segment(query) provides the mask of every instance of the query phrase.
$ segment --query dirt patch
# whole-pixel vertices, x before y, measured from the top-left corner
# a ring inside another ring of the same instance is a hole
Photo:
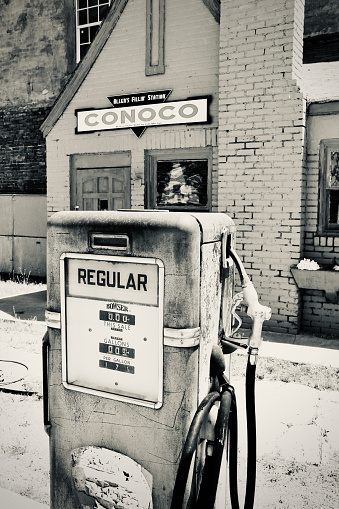
[[[49,504],[49,465],[48,436],[44,433],[42,402],[41,397],[17,395],[0,392],[0,405],[1,409],[0,424],[0,486],[8,490],[28,497],[42,503]]]
[[[19,384],[1,384],[0,389],[0,486],[10,491],[26,496],[42,503],[49,504],[49,454],[48,437],[44,430],[43,424],[42,385],[41,372],[30,369],[26,378]],[[0,320],[0,359],[15,360],[20,359],[30,365],[33,358],[40,368],[41,355],[41,342],[46,326],[36,322],[8,322]],[[16,389],[35,393],[31,396],[3,391],[15,391]]]

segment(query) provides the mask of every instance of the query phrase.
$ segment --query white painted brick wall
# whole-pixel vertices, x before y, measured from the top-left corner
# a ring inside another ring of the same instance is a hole
[[[220,34],[220,50],[219,181],[219,210],[227,212],[234,219],[237,226],[237,248],[251,276],[263,303],[272,307],[272,318],[269,324],[270,330],[297,332],[300,315],[298,293],[290,273],[290,266],[300,258],[303,225],[302,184],[304,176],[303,145],[305,122],[305,105],[297,83],[302,58],[302,42],[303,2],[298,0],[278,0],[274,2],[268,0],[231,2],[231,0],[221,0],[222,20]]]

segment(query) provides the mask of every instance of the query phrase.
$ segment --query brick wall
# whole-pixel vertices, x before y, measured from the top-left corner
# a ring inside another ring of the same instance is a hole
[[[324,292],[320,290],[304,290],[303,293],[302,329],[307,332],[326,334],[338,337],[339,329],[339,306],[327,301]]]
[[[23,2],[19,0],[7,0],[1,3],[1,34],[0,53],[1,63],[0,86],[0,193],[5,194],[25,193],[42,194],[46,192],[45,142],[39,128],[49,110],[75,65],[74,12],[74,0],[67,0],[61,3],[44,0],[37,2]]]
[[[227,212],[235,221],[237,228],[237,249],[258,291],[261,302],[272,307],[272,319],[265,325],[272,331],[294,333],[298,331],[301,311],[299,293],[290,274],[290,265],[299,260],[303,247],[305,165],[303,146],[305,130],[305,104],[297,82],[302,60],[303,2],[290,0],[273,1],[267,0],[234,2],[223,0],[221,4],[219,116],[219,210]]]
[[[36,108],[0,107],[0,187],[1,193],[16,194],[42,194],[46,193],[46,180],[45,141],[39,129],[41,124],[48,112],[50,108]]]

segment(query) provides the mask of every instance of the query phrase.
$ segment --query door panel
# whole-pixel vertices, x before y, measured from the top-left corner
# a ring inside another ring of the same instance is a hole
[[[81,210],[116,210],[124,208],[130,208],[130,167],[121,167],[117,168],[76,168],[76,206]]]
[[[109,178],[107,177],[98,177],[98,191],[101,192],[108,192],[109,190]]]
[[[91,211],[96,210],[95,205],[96,207],[96,203],[94,199],[92,198],[84,198],[82,201],[82,206],[81,210],[87,211]]]
[[[90,178],[86,180],[83,180],[82,185],[82,193],[85,194],[90,193],[94,193],[96,189],[96,185],[95,187],[96,182],[94,178]]]

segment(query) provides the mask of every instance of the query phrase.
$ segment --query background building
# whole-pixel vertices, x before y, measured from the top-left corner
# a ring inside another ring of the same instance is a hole
[[[336,166],[327,162],[339,152],[338,102],[339,98],[338,6],[335,1],[296,0],[260,1],[190,0],[170,3],[163,0],[114,1],[109,12],[107,0],[66,1],[57,5],[45,0],[24,5],[18,0],[4,0],[1,6],[3,36],[1,46],[3,69],[0,80],[2,136],[0,186],[0,272],[31,272],[35,275],[44,275],[46,213],[75,208],[102,208],[170,208],[179,205],[176,189],[180,189],[180,207],[227,212],[237,224],[237,247],[264,303],[272,307],[271,331],[295,332],[301,327],[320,332],[339,332],[337,297],[326,295],[324,289],[300,290],[295,283],[289,267],[305,256],[332,266],[339,250],[338,221],[334,216],[338,202],[336,182],[329,188],[327,175],[334,174]],[[163,90],[172,90],[165,102],[178,101],[199,96],[210,96],[210,123],[201,125],[152,126],[138,137],[131,130],[105,131],[74,135],[76,109],[110,108],[108,97]],[[45,141],[38,127],[50,111],[41,129],[47,141],[48,188],[46,204],[46,170]],[[107,188],[106,167],[115,168],[115,177]],[[86,191],[80,203],[77,191],[80,187]],[[198,166],[196,172],[191,169],[193,160]],[[319,161],[320,150],[327,155]],[[182,181],[190,171],[190,179]]]

